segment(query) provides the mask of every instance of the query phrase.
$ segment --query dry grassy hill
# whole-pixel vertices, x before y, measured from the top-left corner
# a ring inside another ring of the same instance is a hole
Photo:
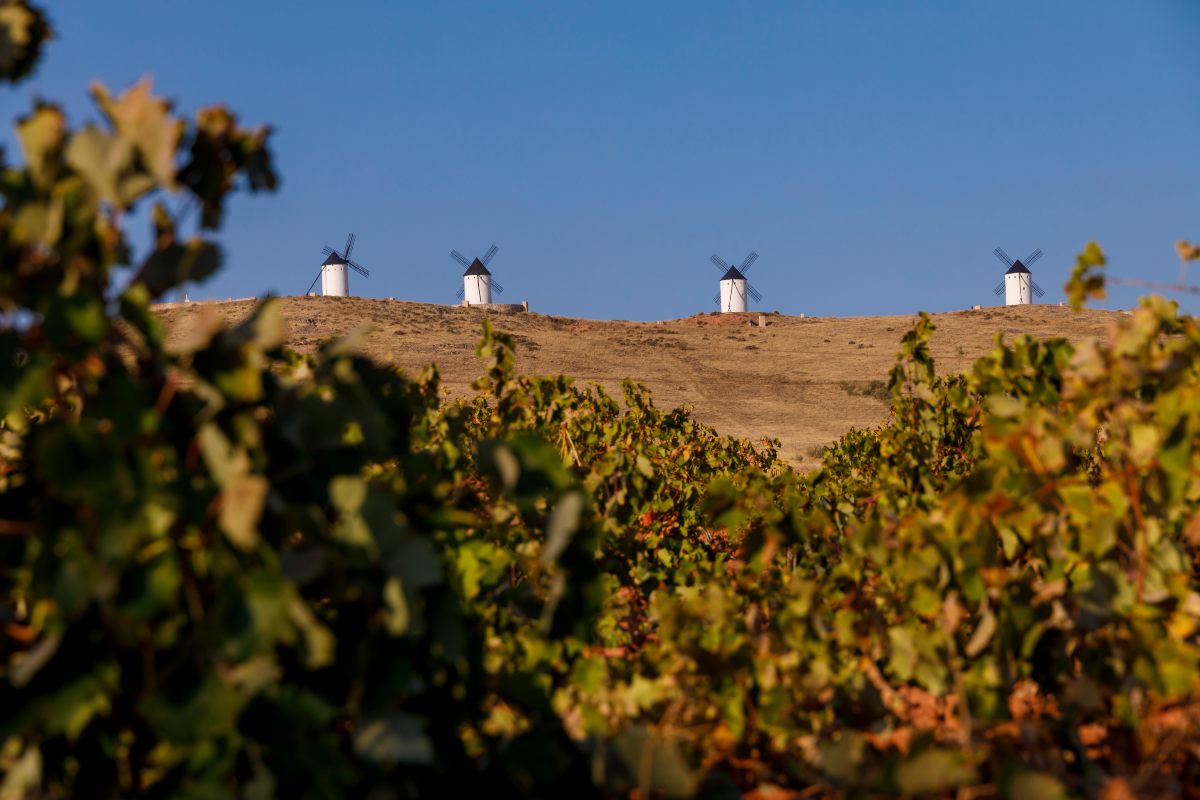
[[[436,361],[450,395],[463,396],[482,368],[473,354],[483,320],[490,316],[498,329],[512,334],[518,344],[518,367],[524,374],[571,375],[581,384],[598,383],[615,392],[626,376],[648,384],[659,406],[690,405],[698,418],[725,433],[755,438],[772,437],[782,440],[782,455],[795,463],[814,464],[820,448],[850,428],[876,425],[886,417],[886,404],[872,394],[872,382],[885,380],[897,352],[900,338],[913,322],[910,316],[830,318],[767,317],[767,327],[751,326],[759,315],[704,315],[661,322],[592,321],[528,313],[492,314],[480,309],[361,298],[296,297],[280,299],[294,349],[311,352],[322,341],[366,325],[373,330],[362,340],[365,354],[414,372]],[[1058,306],[1023,306],[937,314],[933,352],[941,371],[961,370],[990,348],[997,332],[1009,337],[1024,333],[1042,337],[1065,336],[1075,341],[1103,334],[1119,312],[1087,311],[1077,314]],[[158,308],[172,339],[177,341],[200,313],[217,313],[234,323],[246,317],[254,306],[253,299],[220,303],[167,304]]]

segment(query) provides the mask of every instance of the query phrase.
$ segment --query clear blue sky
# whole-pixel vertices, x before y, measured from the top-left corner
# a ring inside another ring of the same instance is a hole
[[[119,89],[147,73],[183,110],[225,100],[248,121],[270,121],[283,185],[277,194],[235,200],[223,232],[227,269],[192,297],[301,293],[316,275],[325,243],[340,248],[349,229],[358,234],[357,259],[372,270],[369,281],[351,275],[353,294],[453,303],[462,270],[446,256],[451,247],[473,256],[498,243],[494,271],[512,301],[528,299],[535,311],[597,318],[662,319],[709,310],[719,274],[707,259],[715,251],[731,261],[759,251],[750,279],[767,297],[758,309],[821,315],[895,314],[989,304],[1004,269],[990,253],[999,244],[1017,258],[1038,246],[1046,252],[1033,274],[1056,303],[1075,253],[1093,237],[1110,253],[1113,274],[1174,280],[1176,238],[1200,239],[1200,3],[1195,0],[962,2],[433,2],[76,2],[50,8],[59,36],[33,80],[0,93],[6,123],[26,108],[33,93],[66,102],[75,124],[94,117],[85,88],[95,78]],[[1108,306],[1129,307],[1135,293],[1117,289]],[[1183,298],[1185,308],[1200,312],[1198,298]]]

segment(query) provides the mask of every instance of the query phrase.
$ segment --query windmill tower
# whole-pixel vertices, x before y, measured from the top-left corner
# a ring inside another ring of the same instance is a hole
[[[992,252],[1005,264],[1009,267],[1002,282],[993,291],[997,296],[1004,295],[1006,306],[1032,304],[1034,294],[1039,298],[1045,296],[1045,291],[1033,281],[1029,266],[1042,256],[1042,251],[1038,248],[1028,256],[1023,263],[1020,259],[1013,261],[1002,248],[998,247]]]
[[[327,246],[323,249],[327,257],[321,266],[321,270],[310,286],[308,292],[320,279],[322,296],[349,297],[348,268],[352,269],[365,277],[369,277],[369,271],[349,258],[356,238],[354,234],[350,232],[344,249],[341,253]]]
[[[714,300],[722,313],[747,312],[747,296],[757,302],[762,301],[762,295],[747,281],[745,274],[758,258],[758,254],[752,251],[738,267],[734,267],[716,255],[712,255],[710,260],[723,274],[719,284],[719,291]]]
[[[498,294],[504,291],[503,287],[496,281],[487,267],[498,251],[498,247],[493,244],[482,257],[469,260],[456,250],[450,251],[450,257],[466,268],[463,274],[463,286],[456,295],[467,305],[486,305],[492,303],[492,289]]]

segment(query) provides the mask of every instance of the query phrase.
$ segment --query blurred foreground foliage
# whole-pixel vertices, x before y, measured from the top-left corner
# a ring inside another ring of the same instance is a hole
[[[70,130],[62,110],[42,102],[17,123],[24,161],[0,176],[0,797],[428,797],[480,791],[495,796],[731,797],[749,789],[778,796],[1181,796],[1200,783],[1200,328],[1166,301],[1150,298],[1100,343],[1001,341],[965,375],[938,377],[928,351],[933,322],[923,315],[907,335],[890,380],[892,418],[877,430],[851,432],[827,449],[822,470],[800,476],[778,460],[774,448],[722,437],[681,411],[658,410],[642,387],[627,382],[619,399],[565,380],[517,377],[511,339],[485,327],[477,394],[471,402],[444,403],[433,368],[413,379],[355,356],[352,341],[330,342],[313,358],[288,352],[278,307],[268,301],[236,329],[205,318],[169,353],[150,303],[168,289],[215,273],[221,253],[202,233],[217,227],[229,192],[275,187],[265,128],[246,129],[223,107],[181,118],[143,82],[119,96],[92,89],[103,123]],[[27,75],[49,27],[25,2],[0,2],[0,79]],[[1103,293],[1103,254],[1093,245],[1083,252],[1068,290],[1076,304]],[[131,209],[152,202],[153,250],[135,264],[122,226]],[[199,210],[197,234],[185,239],[164,198],[183,195]]]

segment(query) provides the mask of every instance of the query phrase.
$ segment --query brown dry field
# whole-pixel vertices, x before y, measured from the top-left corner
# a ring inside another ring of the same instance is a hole
[[[809,318],[768,315],[766,328],[753,325],[759,314],[702,315],[659,322],[594,321],[529,313],[496,313],[481,309],[362,298],[280,297],[289,330],[289,345],[309,353],[321,342],[368,325],[360,347],[372,359],[395,364],[413,374],[433,362],[439,366],[445,388],[453,398],[465,395],[482,368],[474,353],[484,318],[516,339],[518,370],[529,375],[570,375],[579,386],[597,383],[616,393],[624,377],[646,383],[660,407],[690,407],[697,418],[724,433],[753,439],[778,438],[782,456],[800,467],[816,466],[820,448],[853,427],[871,427],[885,420],[888,409],[882,400],[854,392],[886,378],[898,351],[900,338],[913,322],[912,316]],[[1041,338],[1060,336],[1076,341],[1103,335],[1121,312],[1091,310],[1077,313],[1061,306],[1035,305],[936,314],[932,351],[941,372],[962,370],[992,347],[997,333],[1010,338],[1025,333]],[[179,341],[198,314],[216,312],[233,324],[245,318],[256,304],[252,299],[217,303],[166,304],[158,309],[168,329],[168,343]]]

